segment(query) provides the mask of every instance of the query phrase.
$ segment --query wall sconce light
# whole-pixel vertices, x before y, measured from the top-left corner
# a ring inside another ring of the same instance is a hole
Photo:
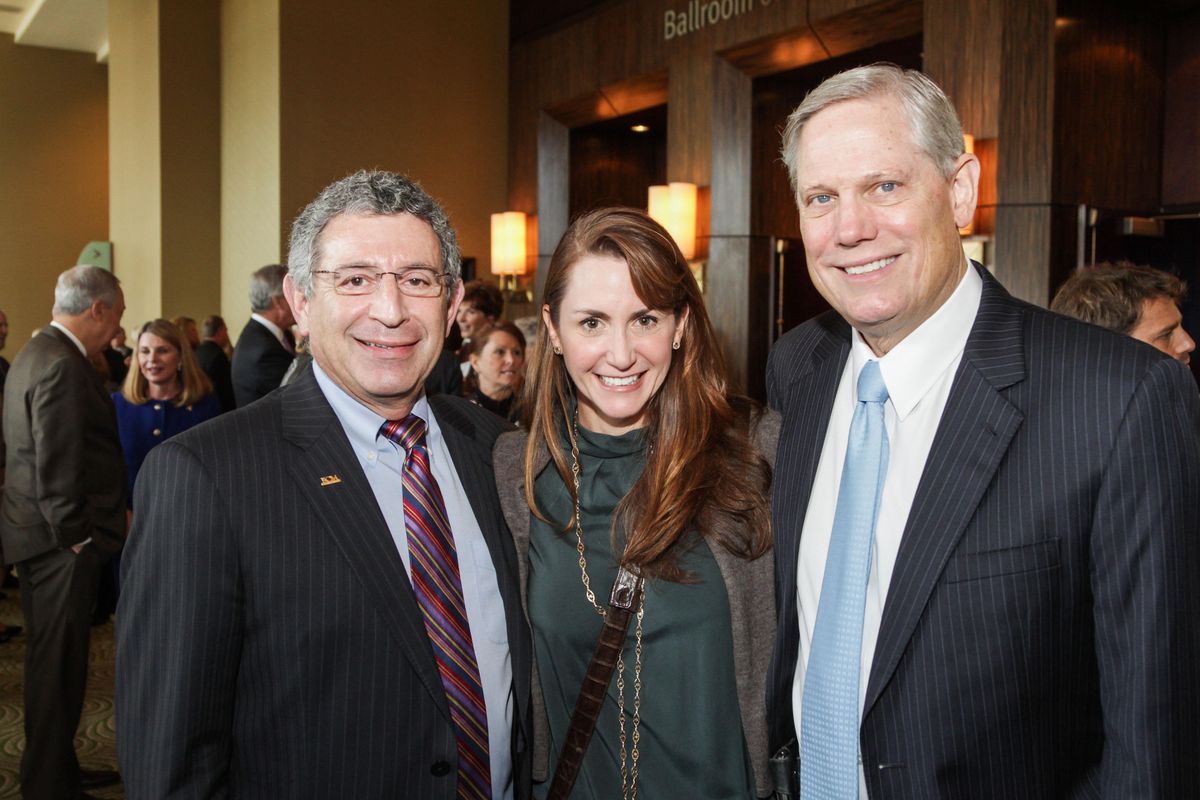
[[[683,182],[672,182],[667,185],[649,186],[648,214],[659,223],[671,234],[686,260],[692,261],[696,254],[697,201],[697,185]]]
[[[518,283],[517,277],[524,275],[528,272],[526,242],[527,231],[526,224],[526,214],[522,212],[510,211],[491,215],[491,273],[499,277],[500,288],[504,290],[515,291]]]

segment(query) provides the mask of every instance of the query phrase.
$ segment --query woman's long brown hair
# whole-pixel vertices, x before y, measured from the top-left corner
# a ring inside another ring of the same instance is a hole
[[[689,528],[697,528],[706,539],[748,560],[767,552],[771,543],[769,507],[770,467],[750,442],[750,432],[757,410],[748,399],[729,395],[725,364],[693,274],[670,235],[645,213],[634,209],[612,208],[590,212],[574,220],[550,259],[543,300],[556,324],[573,266],[586,255],[609,255],[627,262],[634,290],[647,308],[670,312],[683,321],[680,349],[674,353],[665,381],[648,403],[646,418],[647,459],[643,473],[617,507],[613,522],[613,548],[622,565],[639,568],[645,576],[671,580],[686,580],[671,550]],[[530,431],[525,458],[524,490],[528,504],[538,518],[554,525],[538,507],[534,495],[537,453],[544,445],[574,501],[577,495],[559,431],[566,427],[572,451],[578,454],[571,417],[573,386],[562,359],[554,354],[544,318],[527,364],[525,428]],[[714,512],[723,512],[737,523],[718,533],[711,524]],[[573,516],[564,529],[574,527]]]

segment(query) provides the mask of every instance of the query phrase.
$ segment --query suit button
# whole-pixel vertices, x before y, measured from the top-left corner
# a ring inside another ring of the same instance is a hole
[[[153,406],[153,410],[157,411],[161,410],[161,406],[160,404],[156,404]]]
[[[157,429],[157,428],[152,431],[153,436],[158,437],[162,435],[161,429]]]
[[[452,768],[450,764],[444,761],[438,761],[433,763],[430,770],[432,775],[439,777],[445,776],[449,774]]]

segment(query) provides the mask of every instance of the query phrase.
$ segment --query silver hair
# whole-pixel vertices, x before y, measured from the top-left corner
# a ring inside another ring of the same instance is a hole
[[[288,268],[278,263],[264,266],[252,273],[249,286],[249,297],[251,308],[255,313],[270,308],[272,298],[284,295],[283,280],[288,273]]]
[[[816,114],[834,104],[850,100],[881,96],[893,96],[899,101],[909,123],[915,145],[929,157],[945,177],[951,177],[956,160],[964,153],[962,126],[952,103],[939,86],[921,72],[885,63],[879,63],[843,71],[829,78],[809,93],[789,117],[784,131],[781,155],[788,171],[793,193],[797,191],[797,163],[799,139],[806,123]]]
[[[288,265],[295,285],[307,296],[312,295],[312,273],[320,264],[320,236],[326,225],[335,217],[343,214],[384,215],[410,214],[428,223],[438,239],[442,271],[447,274],[445,281],[448,289],[453,289],[461,278],[461,261],[456,235],[442,206],[416,182],[397,173],[361,170],[328,186],[300,214],[293,223],[290,239]]]
[[[110,271],[91,265],[77,265],[60,274],[56,284],[52,314],[56,316],[75,316],[85,313],[97,300],[111,307],[116,304],[121,283]]]

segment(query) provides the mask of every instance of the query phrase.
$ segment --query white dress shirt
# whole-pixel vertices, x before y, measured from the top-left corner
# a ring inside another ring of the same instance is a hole
[[[857,401],[856,392],[858,375],[869,360],[877,360],[889,394],[884,413],[890,453],[875,533],[865,604],[859,684],[859,711],[861,716],[885,601],[909,512],[980,302],[983,281],[968,261],[966,272],[950,298],[926,321],[881,358],[877,357],[856,330],[851,331],[851,352],[838,387],[803,526],[797,568],[797,595],[799,630],[799,658],[795,672],[792,701],[798,739],[801,726],[803,685],[816,619],[851,422]],[[860,798],[868,797],[860,758]]]
[[[511,659],[504,606],[492,557],[426,396],[422,396],[411,411],[427,423],[426,441],[432,473],[443,496],[458,555],[464,602],[481,679],[488,724],[489,751],[493,796],[499,800],[511,800],[513,792],[510,744],[514,715]],[[376,498],[411,581],[411,568],[404,518],[402,481],[405,451],[379,431],[386,420],[346,393],[313,361],[313,371],[319,385],[341,423]]]

